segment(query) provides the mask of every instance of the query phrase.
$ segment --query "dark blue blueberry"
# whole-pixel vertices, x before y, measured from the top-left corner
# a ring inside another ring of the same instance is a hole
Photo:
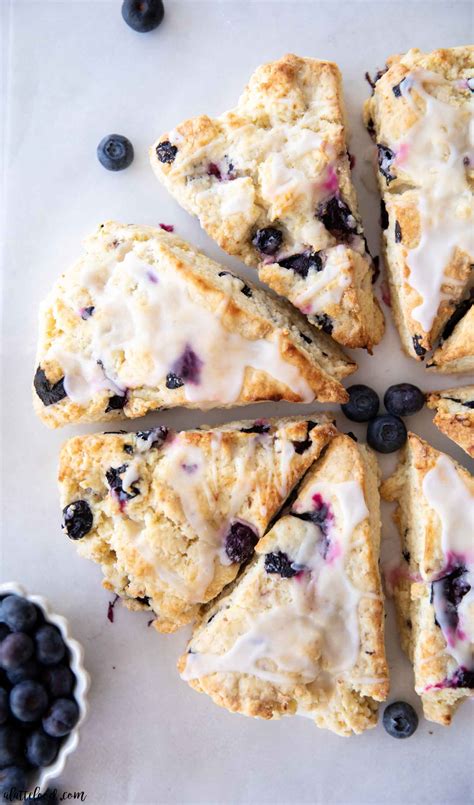
[[[442,609],[442,613],[450,628],[453,630],[457,629],[459,619],[457,610],[464,596],[469,592],[471,588],[465,577],[467,571],[465,567],[461,566],[455,568],[448,574],[432,583],[431,594],[431,599],[435,600],[437,616],[441,614],[440,609]],[[433,596],[436,590],[436,597]]]
[[[51,383],[47,378],[44,370],[38,367],[34,377],[34,386],[36,393],[42,402],[44,406],[54,405],[67,396],[64,386],[64,377],[55,383]]]
[[[451,680],[451,687],[458,688],[463,688],[474,689],[474,670],[469,670],[463,667],[459,667],[456,671],[454,675]]]
[[[124,452],[129,455],[133,455],[134,453],[134,451],[132,445],[125,444],[123,448]]]
[[[28,787],[28,779],[26,770],[19,766],[10,765],[0,769],[0,794],[5,794],[10,799],[17,800],[19,792],[26,792]]]
[[[8,636],[9,635],[11,631],[7,625],[0,621],[0,644],[4,639],[4,638]]]
[[[34,644],[32,639],[26,633],[17,632],[9,635],[4,639],[0,647],[0,665],[7,671],[16,668],[29,660],[32,656],[34,652]]]
[[[282,232],[278,229],[274,227],[264,227],[266,228],[258,229],[252,239],[252,243],[255,248],[262,253],[268,255],[274,255],[280,248],[282,244],[283,238]]]
[[[63,520],[62,527],[70,539],[77,540],[83,538],[91,529],[93,525],[93,515],[89,504],[84,500],[78,500],[67,505],[63,510]]]
[[[402,93],[401,88],[402,85],[405,80],[405,78],[404,78],[397,84],[392,87],[392,91],[395,97],[397,98],[401,97]]]
[[[122,395],[113,395],[109,398],[107,406],[104,413],[107,413],[116,410],[122,410],[127,403],[128,399],[128,393],[126,392]]]
[[[69,666],[65,665],[60,665],[46,668],[42,675],[42,681],[50,695],[52,699],[67,697],[72,693],[75,685],[75,677]]]
[[[407,431],[403,421],[399,417],[388,414],[377,416],[369,422],[367,433],[367,442],[373,449],[381,453],[390,453],[395,451],[402,447],[406,441],[407,435]]]
[[[356,422],[367,422],[377,415],[379,408],[379,398],[376,392],[371,388],[362,384],[355,384],[346,389],[349,395],[349,401],[341,405],[341,409],[347,418]]]
[[[410,737],[416,730],[418,726],[418,717],[412,706],[404,702],[394,702],[386,707],[383,714],[383,725],[388,734],[392,737],[399,739]]]
[[[150,436],[152,436],[150,448],[159,448],[163,445],[167,438],[169,434],[169,429],[164,426],[158,426],[152,429],[137,432],[136,437],[145,441],[149,440]]]
[[[54,702],[43,720],[43,730],[50,736],[56,738],[66,736],[75,726],[79,718],[79,709],[75,701],[61,697]]]
[[[185,383],[199,384],[200,380],[200,371],[203,364],[201,360],[189,345],[187,345],[182,354],[175,362],[171,368],[172,370],[171,374]],[[168,384],[168,379],[170,375],[167,376],[167,386],[170,387]]]
[[[127,491],[123,489],[123,484],[121,476],[125,473],[128,467],[128,464],[124,464],[117,468],[112,467],[106,471],[106,479],[110,488],[120,502],[125,502],[135,497],[140,494],[140,490],[132,484]]]
[[[378,164],[380,173],[385,177],[387,184],[396,178],[390,171],[395,155],[393,151],[387,146],[379,143],[377,144],[378,158]]]
[[[286,553],[279,551],[278,552],[266,554],[264,562],[266,572],[270,574],[278,574],[284,578],[291,578],[297,574],[301,569],[293,566],[293,565]]]
[[[156,146],[156,152],[158,160],[162,163],[172,163],[174,160],[179,149],[174,145],[173,145],[168,141],[163,141]]]
[[[380,203],[380,223],[383,230],[387,229],[389,225],[389,218],[385,203],[383,200]]]
[[[16,685],[20,682],[27,680],[37,679],[39,675],[39,666],[37,662],[34,658],[29,658],[25,663],[7,671],[7,678],[12,685]]]
[[[310,270],[318,272],[323,269],[322,259],[319,252],[305,252],[293,255],[278,261],[278,263],[281,267],[292,270],[297,274],[303,278],[306,278]]]
[[[327,314],[323,313],[324,314],[314,314],[312,317],[317,325],[319,327],[326,333],[330,335],[333,330],[333,323],[331,319]]]
[[[269,423],[261,422],[256,422],[252,425],[248,427],[241,428],[240,430],[241,432],[251,434],[251,433],[260,434],[264,434],[269,432],[271,427]]]
[[[125,22],[135,31],[141,33],[149,32],[157,28],[162,22],[164,15],[164,6],[162,0],[124,0],[122,7],[122,16]]]
[[[365,79],[369,84],[372,90],[372,95],[375,88],[377,82],[387,71],[388,67],[386,65],[385,68],[377,71],[373,79],[371,77],[369,73],[365,71]]]
[[[184,381],[174,373],[171,372],[166,375],[166,388],[173,390],[181,387],[184,385]]]
[[[384,398],[384,404],[387,411],[396,416],[407,416],[415,414],[423,408],[425,403],[425,396],[421,390],[413,384],[407,383],[400,383],[389,387],[385,393]]]
[[[106,136],[102,139],[97,147],[97,156],[99,161],[103,167],[110,171],[119,171],[129,167],[134,158],[134,150],[130,141],[122,135],[116,134],[111,134]]]
[[[253,554],[255,546],[258,541],[258,536],[254,530],[249,526],[240,522],[234,522],[231,526],[225,540],[225,550],[227,555],[231,562],[240,564],[249,560]]]
[[[343,239],[349,236],[357,233],[359,229],[357,221],[350,208],[339,196],[334,196],[327,201],[321,204],[318,209],[316,215],[330,233],[336,238]]]
[[[241,293],[245,295],[246,297],[251,298],[253,294],[252,289],[248,285],[244,283],[243,287],[241,289]]]
[[[46,624],[36,631],[35,635],[36,651],[36,656],[39,662],[44,665],[54,665],[60,662],[63,658],[66,652],[65,644],[59,630],[51,624]]]
[[[46,734],[40,728],[31,733],[26,740],[26,758],[32,766],[41,767],[46,767],[53,763],[58,753],[60,742],[57,738],[54,738]]]
[[[425,356],[427,350],[419,343],[422,339],[422,335],[416,335],[412,337],[413,347],[416,355],[422,358]]]
[[[296,453],[299,454],[303,454],[306,450],[310,448],[312,444],[312,440],[310,437],[310,432],[316,427],[316,423],[310,420],[307,423],[307,434],[305,440],[296,441],[292,441],[292,444]]]
[[[0,725],[4,724],[8,719],[10,714],[9,705],[9,695],[6,689],[0,686]]]
[[[472,289],[469,298],[461,301],[457,306],[444,328],[442,334],[442,340],[447,339],[452,333],[455,327],[468,311],[474,303],[474,289]]]
[[[396,221],[395,224],[394,232],[395,240],[396,243],[400,243],[402,240],[402,234],[401,227],[398,221]]]
[[[7,725],[0,726],[0,767],[13,765],[21,759],[22,749],[22,734],[18,726]]]
[[[23,597],[16,595],[8,595],[3,600],[0,607],[0,620],[8,626],[11,631],[16,632],[28,632],[32,630],[37,621],[37,609],[35,605]]]
[[[10,708],[14,716],[19,720],[25,722],[32,722],[37,720],[42,716],[46,709],[48,704],[48,696],[44,687],[38,682],[34,680],[26,680],[14,686],[10,692]]]

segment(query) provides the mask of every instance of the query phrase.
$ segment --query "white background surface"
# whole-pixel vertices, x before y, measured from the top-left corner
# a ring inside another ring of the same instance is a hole
[[[34,365],[37,305],[59,273],[80,254],[80,239],[107,218],[152,225],[164,220],[206,252],[245,273],[244,269],[221,252],[156,182],[148,165],[147,148],[157,135],[185,118],[205,111],[212,115],[232,106],[256,65],[289,52],[336,60],[342,69],[356,164],[355,177],[370,245],[378,253],[378,202],[370,163],[371,145],[360,120],[361,106],[369,91],[363,71],[375,72],[388,55],[416,46],[426,49],[467,43],[472,37],[471,5],[466,2],[216,2],[167,2],[165,23],[152,34],[136,34],[121,21],[119,0],[99,2],[0,0],[4,36],[2,49],[6,216],[3,283],[2,380],[2,484],[1,579],[15,579],[50,599],[55,609],[70,618],[73,635],[85,645],[86,665],[92,676],[91,709],[78,750],[69,760],[59,787],[86,791],[88,804],[163,803],[429,803],[467,803],[473,799],[473,749],[472,708],[465,703],[449,730],[421,720],[417,734],[406,742],[394,741],[380,728],[347,740],[317,729],[309,720],[294,718],[268,724],[227,713],[180,681],[174,665],[185,644],[185,631],[166,638],[147,628],[147,614],[132,614],[117,606],[113,625],[106,618],[109,596],[101,589],[99,568],[79,558],[70,542],[61,535],[55,479],[59,444],[81,428],[50,432],[34,418],[29,394]],[[368,382],[382,393],[389,384],[407,379],[431,390],[462,382],[462,378],[434,376],[401,354],[387,307],[387,336],[371,358],[357,351],[360,370],[353,382]],[[132,167],[117,175],[104,170],[94,156],[98,141],[112,131],[129,136],[137,153]],[[392,681],[390,699],[405,698],[421,709],[412,688],[411,668],[399,650],[389,605],[387,645]],[[410,420],[412,429],[466,464],[467,457],[431,425],[431,413],[423,412]],[[230,420],[232,415],[216,411],[202,415],[173,411],[146,418],[147,425],[159,421],[176,426]],[[282,404],[248,408],[248,416],[296,412],[296,407]],[[387,511],[384,553],[393,552],[393,529]],[[341,427],[363,434],[363,429],[337,417]],[[393,455],[382,462],[385,475],[395,465]]]

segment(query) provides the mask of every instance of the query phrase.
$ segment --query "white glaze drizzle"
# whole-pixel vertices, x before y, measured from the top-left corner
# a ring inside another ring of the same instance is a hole
[[[472,110],[443,102],[426,91],[424,84],[450,84],[437,74],[423,70],[414,70],[400,83],[400,90],[404,99],[415,108],[411,93],[415,93],[425,101],[425,112],[397,145],[396,165],[416,184],[419,197],[418,208],[420,219],[420,239],[418,245],[408,252],[407,260],[410,271],[408,283],[419,293],[422,301],[412,310],[412,316],[426,332],[430,331],[442,300],[446,295],[442,291],[443,284],[456,285],[456,281],[444,273],[457,248],[474,255],[474,220],[472,198],[463,161],[472,148],[469,127]]]
[[[57,360],[64,372],[64,386],[69,398],[78,404],[86,404],[97,391],[106,388],[117,394],[123,394],[126,388],[155,387],[161,383],[187,348],[191,348],[202,362],[198,382],[185,382],[184,389],[186,400],[205,406],[232,403],[239,398],[247,367],[266,372],[299,395],[302,401],[309,402],[314,399],[314,393],[296,366],[281,357],[278,332],[273,340],[248,340],[238,333],[226,330],[220,321],[229,300],[225,296],[220,311],[211,312],[192,299],[186,283],[175,270],[167,267],[165,257],[155,266],[140,257],[131,250],[119,261],[113,259],[95,269],[89,257],[82,270],[83,285],[93,290],[94,314],[80,325],[83,329],[86,346],[72,353],[64,347],[59,336],[44,358]]]

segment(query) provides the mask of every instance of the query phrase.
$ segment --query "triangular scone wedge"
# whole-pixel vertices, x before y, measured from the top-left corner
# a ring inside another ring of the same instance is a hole
[[[474,260],[474,200],[472,190],[472,165],[470,161],[470,122],[472,115],[471,89],[468,80],[472,78],[474,67],[474,47],[456,47],[425,54],[415,49],[388,59],[386,70],[377,74],[372,96],[365,104],[365,123],[377,143],[379,185],[383,199],[382,209],[383,245],[391,295],[392,308],[404,350],[419,361],[433,347],[454,310],[469,288],[471,264]]]
[[[470,298],[459,306],[462,311],[466,311],[462,317],[456,321],[455,326],[444,330],[441,343],[434,353],[426,367],[444,373],[463,373],[474,372],[474,293]]]
[[[85,243],[85,255],[61,277],[42,307],[34,400],[37,413],[46,424],[55,427],[72,422],[99,421],[142,416],[151,410],[181,406],[195,408],[228,407],[262,401],[346,401],[347,395],[339,381],[357,367],[328,336],[309,325],[306,319],[287,303],[243,282],[182,240],[165,231],[143,226],[129,226],[111,222],[102,226]]]
[[[151,164],[158,178],[185,209],[198,217],[203,228],[226,251],[258,269],[260,278],[306,314],[310,321],[345,346],[370,348],[381,340],[384,330],[383,316],[372,290],[373,262],[367,250],[350,171],[350,163],[345,136],[345,115],[340,71],[334,63],[290,55],[259,67],[252,76],[235,108],[213,120],[205,115],[188,120],[160,137],[150,149]]]
[[[388,674],[384,646],[384,606],[378,567],[380,523],[377,462],[373,453],[347,436],[338,435],[307,474],[288,513],[283,515],[257,545],[255,558],[231,588],[203,611],[186,652],[178,666],[182,676],[194,689],[209,694],[216,703],[234,712],[268,719],[297,714],[311,718],[316,724],[342,735],[357,734],[377,723],[377,703],[387,698]]]
[[[240,565],[251,557],[256,544],[292,489],[336,432],[329,415],[319,414],[309,420],[301,417],[237,422],[214,428],[203,428],[175,433],[163,427],[136,433],[86,435],[73,438],[65,443],[60,454],[59,478],[64,531],[75,541],[80,554],[100,564],[105,577],[104,586],[120,595],[131,609],[152,609],[158,631],[171,632],[193,619],[200,605],[213,599],[237,575]]]
[[[387,572],[387,579],[394,595],[402,645],[414,667],[416,692],[421,696],[425,718],[447,726],[461,701],[472,695],[474,686],[474,480],[467,470],[446,455],[436,450],[413,433],[409,433],[403,456],[397,470],[381,487],[382,497],[398,504],[394,517],[400,531],[402,554],[400,565]]]
[[[440,431],[457,444],[470,456],[474,458],[474,385],[457,387],[428,393],[426,400],[428,407],[437,411],[433,421]]]

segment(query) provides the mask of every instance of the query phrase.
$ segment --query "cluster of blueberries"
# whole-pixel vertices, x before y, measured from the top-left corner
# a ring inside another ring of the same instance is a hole
[[[341,406],[342,411],[349,420],[360,423],[368,422],[367,433],[367,443],[375,450],[381,453],[391,453],[402,447],[407,440],[407,429],[401,417],[413,415],[423,408],[425,401],[425,396],[419,388],[409,383],[400,383],[389,387],[384,396],[384,405],[388,414],[378,414],[380,403],[377,393],[371,388],[362,384],[356,384],[348,388],[349,401]]]
[[[58,629],[46,620],[42,610],[27,599],[17,595],[5,595],[0,600],[0,795],[11,790],[26,791],[36,770],[51,765],[56,758],[63,740],[77,724],[79,717],[79,708],[73,696],[76,679],[71,669],[68,649]]]

